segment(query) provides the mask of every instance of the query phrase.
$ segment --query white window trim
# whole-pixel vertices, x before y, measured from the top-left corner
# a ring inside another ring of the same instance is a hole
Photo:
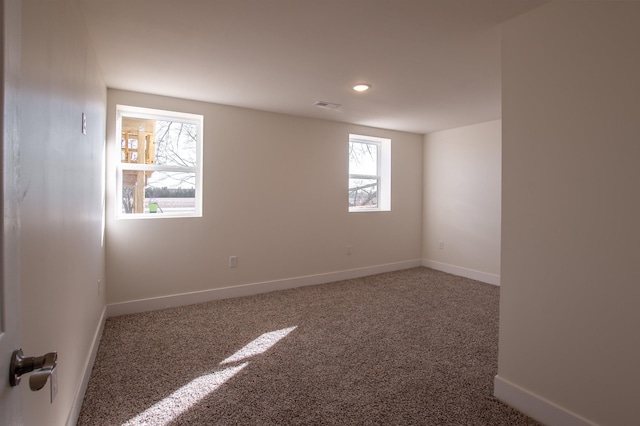
[[[349,134],[349,143],[354,142],[374,144],[378,145],[379,149],[377,151],[378,170],[376,175],[369,175],[349,174],[349,178],[354,178],[377,179],[378,183],[378,207],[353,207],[349,206],[349,212],[370,212],[391,211],[391,139],[377,137],[354,134]]]
[[[115,151],[116,177],[116,190],[115,215],[116,219],[133,220],[146,219],[202,217],[203,213],[202,204],[203,193],[202,166],[204,121],[202,115],[123,105],[116,105],[116,143],[117,147]],[[197,124],[196,167],[185,167],[165,165],[130,163],[122,163],[120,157],[120,148],[122,129],[122,116],[127,117],[174,121],[183,121],[187,123]],[[122,182],[123,170],[158,171],[178,171],[195,173],[195,209],[193,213],[168,213],[158,214],[146,213],[128,214],[122,213]]]

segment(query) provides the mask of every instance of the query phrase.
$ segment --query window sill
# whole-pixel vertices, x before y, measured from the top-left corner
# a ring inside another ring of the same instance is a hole
[[[195,213],[191,214],[172,214],[168,213],[152,214],[148,213],[142,214],[118,215],[115,220],[126,220],[155,219],[160,219],[183,218],[200,218],[204,215]]]
[[[392,209],[370,208],[349,208],[349,213],[362,213],[383,212],[390,212],[391,210]]]

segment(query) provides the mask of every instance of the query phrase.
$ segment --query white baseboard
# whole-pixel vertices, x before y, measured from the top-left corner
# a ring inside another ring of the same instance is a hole
[[[468,278],[494,285],[500,285],[500,276],[498,275],[488,273],[466,268],[449,264],[426,259],[422,259],[422,266],[428,267],[433,269]]]
[[[494,377],[494,396],[508,405],[548,426],[597,426],[597,424],[583,418],[582,417],[522,388],[497,375]]]
[[[105,307],[102,312],[98,326],[94,334],[93,341],[88,355],[85,361],[83,372],[83,378],[79,388],[77,390],[73,404],[67,419],[66,426],[75,426],[77,422],[80,413],[90,377],[97,353],[105,325],[107,308]]]
[[[107,305],[107,317],[111,317],[193,304],[222,299],[253,295],[257,294],[306,286],[321,284],[399,270],[422,266],[422,260],[413,260],[335,272],[263,282],[246,284],[241,285],[187,293],[116,303]]]

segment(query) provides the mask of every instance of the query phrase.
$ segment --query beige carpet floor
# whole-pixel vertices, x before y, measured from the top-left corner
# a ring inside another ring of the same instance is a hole
[[[502,403],[492,396],[497,364],[499,287],[424,268],[412,269],[321,285],[107,319],[78,424],[83,425],[535,425],[539,424]]]

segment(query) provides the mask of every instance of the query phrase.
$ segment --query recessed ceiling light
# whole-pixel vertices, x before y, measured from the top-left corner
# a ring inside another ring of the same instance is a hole
[[[358,92],[363,92],[369,90],[371,87],[371,85],[362,83],[354,86],[353,85],[353,90],[357,91]]]

